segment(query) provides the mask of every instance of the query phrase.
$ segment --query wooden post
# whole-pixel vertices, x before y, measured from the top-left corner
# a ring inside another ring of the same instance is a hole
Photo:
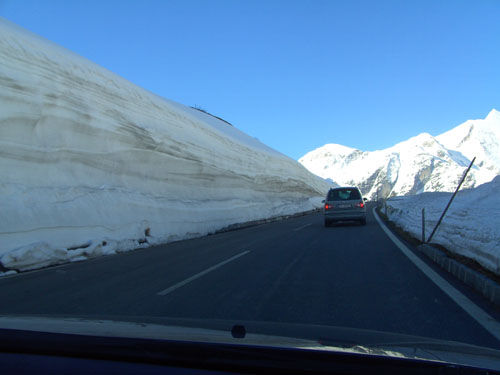
[[[424,245],[425,243],[425,208],[422,208],[422,237],[421,241]]]

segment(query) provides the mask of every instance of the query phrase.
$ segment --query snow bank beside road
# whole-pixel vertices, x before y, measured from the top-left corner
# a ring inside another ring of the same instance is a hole
[[[329,184],[312,174],[299,164],[226,123],[200,111],[163,99],[80,57],[0,18],[0,181],[0,263],[7,269],[25,270],[75,260],[207,234],[232,224],[306,211],[316,207],[318,199],[326,193]]]
[[[439,228],[431,241],[440,244],[449,250],[475,260],[484,267],[500,275],[500,176],[497,176],[492,182],[486,183],[476,188],[459,191]],[[430,192],[412,196],[396,197],[387,200],[387,211],[389,219],[417,238],[421,239],[421,209],[425,207],[426,225],[426,239],[430,235],[442,212],[451,197],[451,193]]]

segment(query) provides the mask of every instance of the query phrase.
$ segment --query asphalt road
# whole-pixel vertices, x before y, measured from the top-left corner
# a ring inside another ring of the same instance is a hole
[[[426,276],[401,252],[382,230],[369,209],[368,225],[351,224],[324,228],[322,214],[318,213],[253,227],[131,252],[0,278],[0,314],[53,314],[105,316],[109,315],[219,319],[314,324],[357,328],[400,333],[457,341],[498,348],[500,343]],[[439,273],[498,320],[498,311],[441,270],[431,265]]]

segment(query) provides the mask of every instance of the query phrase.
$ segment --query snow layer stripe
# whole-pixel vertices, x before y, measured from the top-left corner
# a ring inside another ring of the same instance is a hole
[[[373,209],[374,216],[380,226],[387,235],[410,261],[418,268],[433,282],[456,303],[475,320],[497,339],[500,340],[500,323],[498,322],[464,295],[456,289],[422,261],[397,238],[385,225],[379,217],[375,209]]]

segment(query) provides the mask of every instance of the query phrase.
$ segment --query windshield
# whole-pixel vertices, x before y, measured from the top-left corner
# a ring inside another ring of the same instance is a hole
[[[500,351],[500,73],[500,1],[353,1],[216,1],[76,2],[0,1],[0,317],[35,316],[163,324],[230,332],[232,326],[244,326],[244,332],[329,343],[337,347],[376,347],[386,343],[445,341],[449,352],[463,344]]]

